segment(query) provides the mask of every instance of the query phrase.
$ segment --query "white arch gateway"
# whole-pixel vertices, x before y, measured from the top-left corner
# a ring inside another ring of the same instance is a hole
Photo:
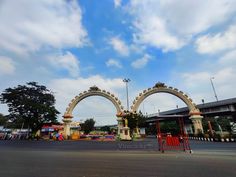
[[[65,137],[70,136],[70,124],[72,121],[73,115],[72,113],[75,107],[79,102],[88,97],[93,96],[101,96],[111,101],[113,105],[114,105],[116,109],[116,113],[118,124],[118,135],[120,135],[122,136],[124,132],[123,130],[124,128],[123,121],[122,117],[124,112],[123,107],[121,104],[121,101],[113,94],[105,90],[102,90],[97,87],[98,86],[92,86],[94,87],[90,87],[90,89],[81,93],[73,99],[71,101],[66,109],[66,111],[63,116],[64,128]],[[129,137],[128,138],[129,140]]]
[[[129,113],[125,111],[122,105],[120,100],[113,94],[105,90],[100,90],[97,86],[93,86],[87,91],[85,91],[81,93],[73,99],[71,101],[66,109],[66,111],[63,116],[64,128],[65,137],[70,136],[70,124],[72,121],[73,116],[72,113],[75,107],[79,102],[88,97],[93,96],[101,96],[111,101],[114,106],[115,106],[116,110],[116,115],[118,123],[118,134],[121,138],[122,139],[129,140],[130,136],[129,127],[127,127],[127,120],[124,126],[123,122],[125,115]],[[168,87],[163,83],[158,82],[154,87],[144,90],[137,96],[133,102],[133,106],[132,104],[130,113],[136,114],[140,105],[143,101],[145,99],[149,96],[156,93],[162,92],[171,94],[181,99],[188,106],[189,110],[190,120],[191,118],[194,128],[194,133],[196,134],[199,132],[203,132],[201,112],[187,95],[177,89],[172,87]]]
[[[139,94],[135,99],[133,102],[133,104],[131,107],[131,112],[135,114],[137,112],[140,105],[143,101],[145,99],[149,96],[153,94],[162,92],[171,94],[179,98],[188,106],[189,110],[190,120],[191,118],[194,128],[194,133],[196,134],[199,132],[203,132],[202,122],[202,118],[200,110],[195,106],[197,105],[193,103],[191,98],[190,98],[185,94],[181,91],[180,91],[176,88],[171,87],[167,87],[164,83],[159,82],[153,87],[142,91],[144,92],[139,93]]]

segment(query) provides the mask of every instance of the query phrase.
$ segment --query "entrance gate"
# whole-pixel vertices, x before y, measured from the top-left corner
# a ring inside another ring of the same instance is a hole
[[[189,150],[191,152],[190,144],[189,143],[188,136],[185,129],[184,124],[184,120],[182,115],[159,115],[154,118],[151,118],[146,121],[149,123],[155,123],[156,125],[157,134],[158,150],[164,153],[164,151],[169,150],[181,150],[185,151]],[[178,134],[171,134],[174,132],[163,132],[160,125],[161,122],[166,122],[168,121],[175,121],[177,124],[179,128],[179,130]]]
[[[124,111],[123,107],[120,100],[112,94],[111,93],[104,90],[102,90],[95,86],[91,87],[88,91],[83,91],[85,92],[81,93],[73,99],[72,99],[70,104],[69,104],[63,117],[64,127],[64,133],[65,137],[71,136],[70,135],[70,124],[72,120],[73,117],[72,112],[75,107],[79,102],[87,97],[92,96],[101,96],[111,101],[116,108],[117,112],[116,117],[117,115],[118,127],[118,135],[120,135],[120,138],[126,140],[131,140],[130,136],[129,129],[126,117],[127,114],[131,113],[133,114],[137,114],[138,109],[143,100],[147,98],[149,96],[156,93],[162,92],[171,94],[179,98],[184,102],[185,102],[189,109],[189,115],[194,127],[194,133],[196,134],[200,132],[203,132],[201,112],[187,95],[175,88],[167,86],[163,83],[158,82],[154,87],[143,90],[135,99],[131,108],[130,112],[129,111],[129,110]]]
[[[191,119],[194,127],[194,132],[195,134],[202,133],[203,131],[202,122],[202,118],[201,113],[200,111],[192,101],[192,99],[188,97],[188,95],[183,92],[178,90],[177,88],[169,87],[167,86],[163,83],[158,82],[154,87],[144,90],[137,96],[133,102],[133,104],[131,107],[131,112],[135,114],[136,113],[138,112],[138,109],[140,105],[143,101],[145,99],[151,95],[157,93],[166,93],[171,94],[179,98],[180,99],[188,106],[189,110],[189,119]]]
[[[125,114],[124,113],[123,106],[121,105],[121,101],[113,94],[105,90],[102,90],[96,86],[92,86],[94,87],[90,87],[90,89],[81,93],[73,99],[71,101],[66,109],[66,111],[63,116],[64,128],[64,134],[65,138],[68,138],[70,135],[70,125],[72,121],[73,116],[72,113],[75,107],[79,102],[88,97],[93,96],[101,96],[111,101],[112,103],[115,107],[117,112],[116,111],[116,115],[118,123],[118,134],[120,138],[126,140],[130,140],[129,128],[128,128],[126,123],[124,126],[124,122],[123,124]]]
[[[165,133],[161,133],[160,122],[160,121],[158,118],[156,122],[157,132],[157,139],[159,148],[159,152],[160,151],[164,153],[165,150],[182,150],[184,151],[189,150],[191,153],[191,149],[189,143],[188,137],[184,128],[184,124],[183,117],[178,117],[176,121],[178,121],[179,126],[180,130],[179,135],[176,135],[172,136],[171,134]]]

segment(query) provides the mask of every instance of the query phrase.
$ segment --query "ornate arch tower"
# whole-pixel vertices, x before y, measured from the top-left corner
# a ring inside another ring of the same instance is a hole
[[[90,89],[81,93],[73,99],[71,101],[66,109],[66,111],[63,116],[64,128],[65,137],[70,136],[70,124],[72,120],[73,116],[72,113],[77,104],[84,99],[91,96],[101,96],[111,101],[113,105],[114,105],[116,109],[116,113],[118,124],[118,136],[119,134],[123,135],[124,134],[123,129],[125,128],[123,124],[123,106],[121,105],[121,101],[113,94],[105,90],[102,90],[97,87],[98,86],[92,86],[94,87],[90,87]],[[124,137],[124,138],[128,139],[126,138],[130,139],[130,135],[129,137]]]
[[[183,93],[185,92],[180,91],[176,88],[170,87],[167,86],[163,83],[158,82],[154,87],[143,90],[143,92],[139,93],[139,94],[135,99],[133,102],[133,105],[131,106],[131,110],[133,113],[137,113],[139,107],[143,100],[149,96],[156,93],[162,92],[171,94],[179,98],[188,106],[189,110],[190,120],[191,118],[194,127],[194,131],[196,135],[199,132],[203,132],[202,122],[202,118],[200,110],[195,106],[197,105],[193,103],[192,99],[187,96],[188,95]]]

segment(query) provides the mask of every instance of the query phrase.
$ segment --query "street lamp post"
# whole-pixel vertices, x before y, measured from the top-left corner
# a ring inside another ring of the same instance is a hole
[[[213,82],[214,77],[211,77],[210,80],[212,87],[216,100],[217,102],[218,100],[218,99],[215,89]]]
[[[202,102],[203,105],[205,102],[205,100],[204,99],[201,100]]]
[[[127,111],[129,111],[129,102],[128,89],[128,82],[132,81],[131,80],[127,78],[128,79],[124,78],[126,79],[123,79],[123,83],[124,81],[126,85],[126,90],[127,104]]]

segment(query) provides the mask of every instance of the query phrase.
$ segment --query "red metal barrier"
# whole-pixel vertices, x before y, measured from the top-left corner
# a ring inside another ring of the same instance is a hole
[[[165,152],[163,151],[168,150],[181,150],[185,151],[188,150],[191,152],[190,146],[189,144],[188,137],[184,130],[184,123],[183,118],[180,118],[178,119],[180,128],[180,132],[179,136],[172,136],[171,134],[167,134],[161,133],[160,125],[159,120],[156,122],[157,130],[157,138],[159,147],[159,151]]]
[[[167,136],[166,139],[166,145],[169,146],[180,146],[180,144],[179,137],[175,137]]]

